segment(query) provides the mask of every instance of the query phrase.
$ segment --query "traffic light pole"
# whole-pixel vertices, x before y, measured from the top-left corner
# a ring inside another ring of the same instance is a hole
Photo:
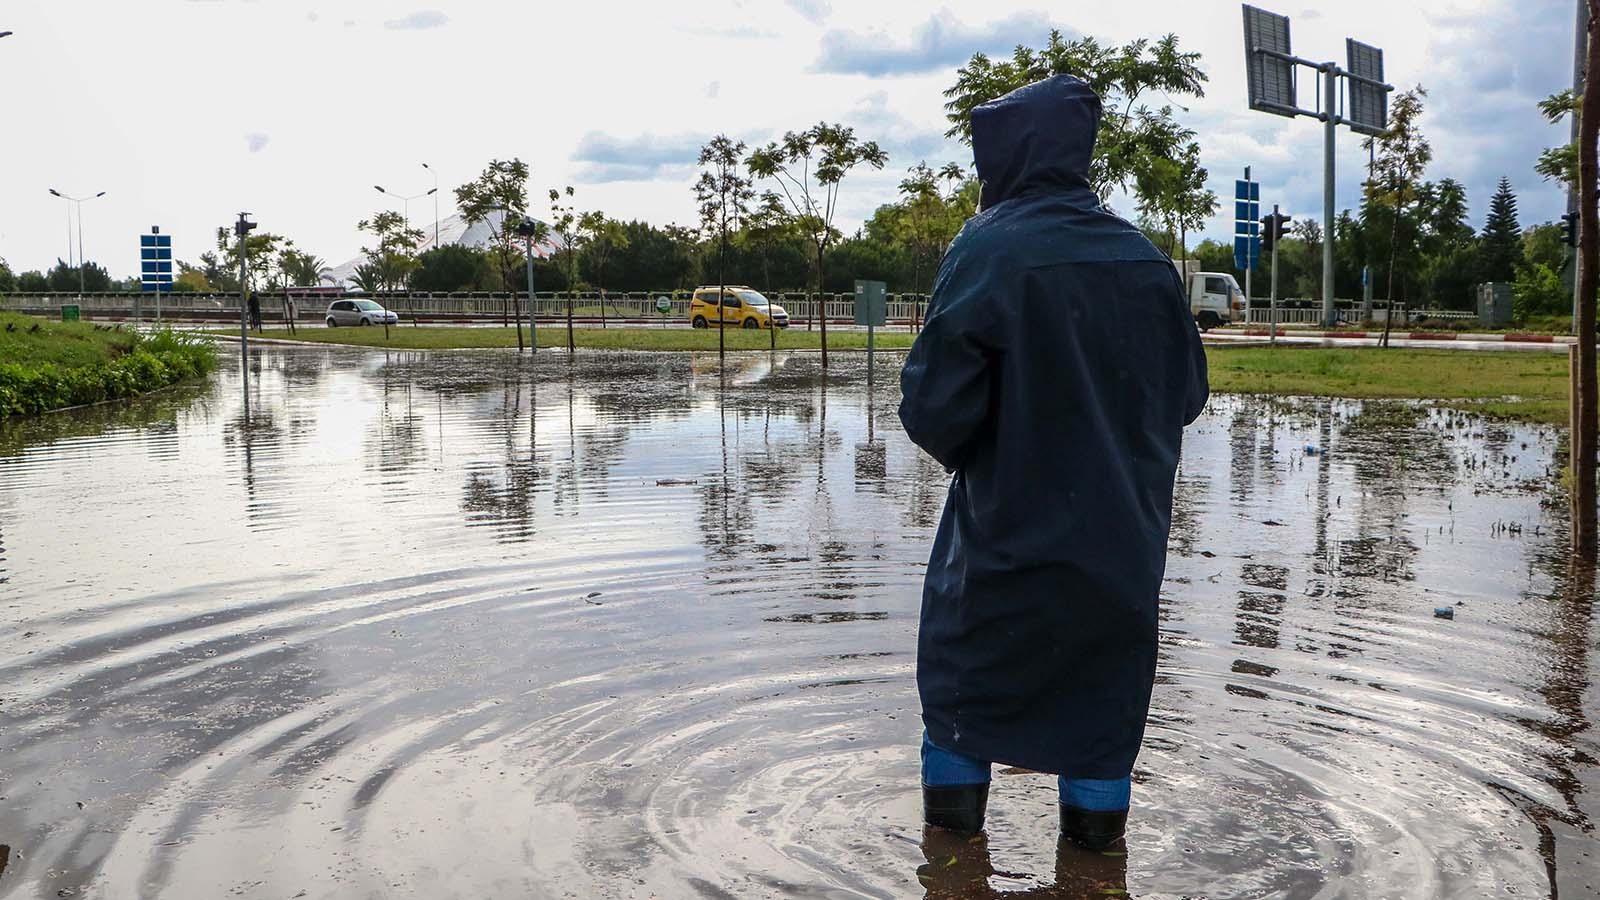
[[[248,403],[248,384],[249,380],[248,361],[248,299],[247,238],[249,232],[254,227],[247,219],[248,213],[241,212],[236,227],[236,233],[239,244],[240,267],[241,329],[241,370]]]
[[[1278,277],[1277,268],[1278,246],[1279,242],[1278,237],[1279,206],[1275,203],[1274,207],[1271,227],[1273,234],[1271,258],[1270,295],[1269,307],[1270,311],[1270,343],[1272,347],[1276,345],[1278,322],[1277,315]]]

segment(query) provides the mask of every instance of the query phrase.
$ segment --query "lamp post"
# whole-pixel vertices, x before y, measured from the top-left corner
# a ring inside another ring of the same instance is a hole
[[[388,191],[380,185],[373,185],[378,192],[402,200],[406,227],[409,231],[409,202],[414,200],[433,195],[438,191],[436,187],[428,191],[421,194],[407,196]]]
[[[374,185],[375,189],[384,195],[394,197],[402,200],[405,220],[405,228],[409,232],[409,201],[433,195],[438,191],[436,187],[420,194],[408,196],[388,191],[381,185]],[[418,323],[414,314],[413,319],[414,328],[418,327]],[[407,276],[406,290],[409,290],[409,276]],[[385,330],[386,338],[388,333],[388,328],[386,319]]]
[[[82,203],[105,196],[106,192],[102,191],[88,197],[72,197],[62,193],[56,189],[52,188],[48,191],[52,195],[72,203],[76,206],[78,225],[78,265],[80,285],[80,299],[85,291],[85,284],[84,273],[85,261],[83,247],[83,230]],[[69,209],[69,265],[71,253],[71,237],[70,214]]]
[[[434,195],[435,229],[435,241],[433,247],[436,250],[439,246],[440,239],[439,228],[439,212],[437,191],[438,189],[438,178],[437,171],[433,169],[428,163],[424,162],[420,165],[425,169],[433,176],[434,184],[433,190],[428,193]]]

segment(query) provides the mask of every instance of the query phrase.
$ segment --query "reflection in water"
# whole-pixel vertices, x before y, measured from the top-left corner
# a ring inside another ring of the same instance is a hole
[[[925,844],[918,814],[914,669],[920,578],[949,478],[898,430],[893,356],[874,374],[844,358],[825,376],[811,354],[715,357],[397,353],[267,347],[254,357],[247,415],[236,370],[206,386],[0,427],[0,638],[22,651],[0,658],[0,836],[11,848],[0,896],[380,896],[404,890],[426,895],[727,896],[1395,896],[1584,896],[1595,877],[1594,576],[1567,568],[1555,431],[1502,425],[1411,405],[1217,398],[1187,439],[1176,494],[1156,687],[1125,858],[1057,849],[1052,779],[1013,771],[996,781],[985,839]]]
[[[1034,874],[997,871],[992,861],[987,835],[965,836],[933,828],[925,828],[921,847],[925,861],[916,872],[928,900],[980,900],[993,897],[1033,898],[1037,900],[1098,900],[1102,898],[1128,896],[1128,854],[1125,847],[1104,852],[1090,852],[1063,840],[1057,843],[1052,879],[1047,884],[1036,884],[1040,879]]]

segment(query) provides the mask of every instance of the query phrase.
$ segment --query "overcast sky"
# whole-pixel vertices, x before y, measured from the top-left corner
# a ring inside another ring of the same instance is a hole
[[[695,221],[691,189],[696,148],[716,131],[757,142],[823,119],[847,123],[891,153],[887,172],[846,180],[842,214],[848,229],[889,199],[904,169],[919,160],[971,162],[967,148],[945,141],[941,91],[972,51],[1005,52],[1017,43],[1042,44],[1050,27],[1115,43],[1172,32],[1203,55],[1209,90],[1179,117],[1197,130],[1214,189],[1226,200],[1242,166],[1253,163],[1266,202],[1320,217],[1321,125],[1246,110],[1239,3],[1148,0],[1069,4],[1003,0],[955,0],[937,5],[886,0],[698,0],[570,3],[455,0],[0,0],[0,77],[6,107],[0,149],[0,254],[16,271],[47,267],[67,252],[65,205],[46,191],[108,195],[85,206],[86,253],[121,277],[137,271],[136,235],[155,224],[174,236],[176,254],[190,260],[213,245],[213,232],[242,210],[334,265],[356,255],[363,240],[354,223],[385,205],[373,184],[417,194],[434,186],[424,161],[438,170],[442,215],[452,212],[449,191],[496,157],[528,160],[537,198],[550,186],[573,184],[579,207],[660,224]],[[1567,134],[1539,118],[1534,102],[1570,82],[1573,0],[1347,0],[1339,4],[1267,0],[1259,5],[1291,16],[1298,55],[1342,60],[1346,35],[1383,47],[1391,83],[1431,90],[1424,126],[1437,154],[1428,176],[1465,181],[1478,225],[1498,177],[1508,175],[1520,193],[1523,225],[1551,220],[1563,211],[1563,195],[1532,172],[1535,155]],[[1355,204],[1365,157],[1356,135],[1340,137],[1339,204]],[[431,200],[411,203],[413,224],[432,225]],[[1232,232],[1226,205],[1209,232],[1221,238]]]

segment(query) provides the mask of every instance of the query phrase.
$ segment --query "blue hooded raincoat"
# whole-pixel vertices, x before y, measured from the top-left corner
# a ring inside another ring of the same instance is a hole
[[[1176,268],[1137,229],[1105,210],[1087,180],[1101,107],[1086,83],[1057,75],[973,110],[972,141],[983,206],[956,238],[940,266],[928,318],[903,370],[900,417],[910,438],[954,474],[926,574],[916,668],[925,726],[935,745],[972,757],[1075,778],[1116,779],[1129,775],[1143,736],[1157,658],[1158,605],[1183,428],[1199,415],[1208,397],[1205,358]]]

